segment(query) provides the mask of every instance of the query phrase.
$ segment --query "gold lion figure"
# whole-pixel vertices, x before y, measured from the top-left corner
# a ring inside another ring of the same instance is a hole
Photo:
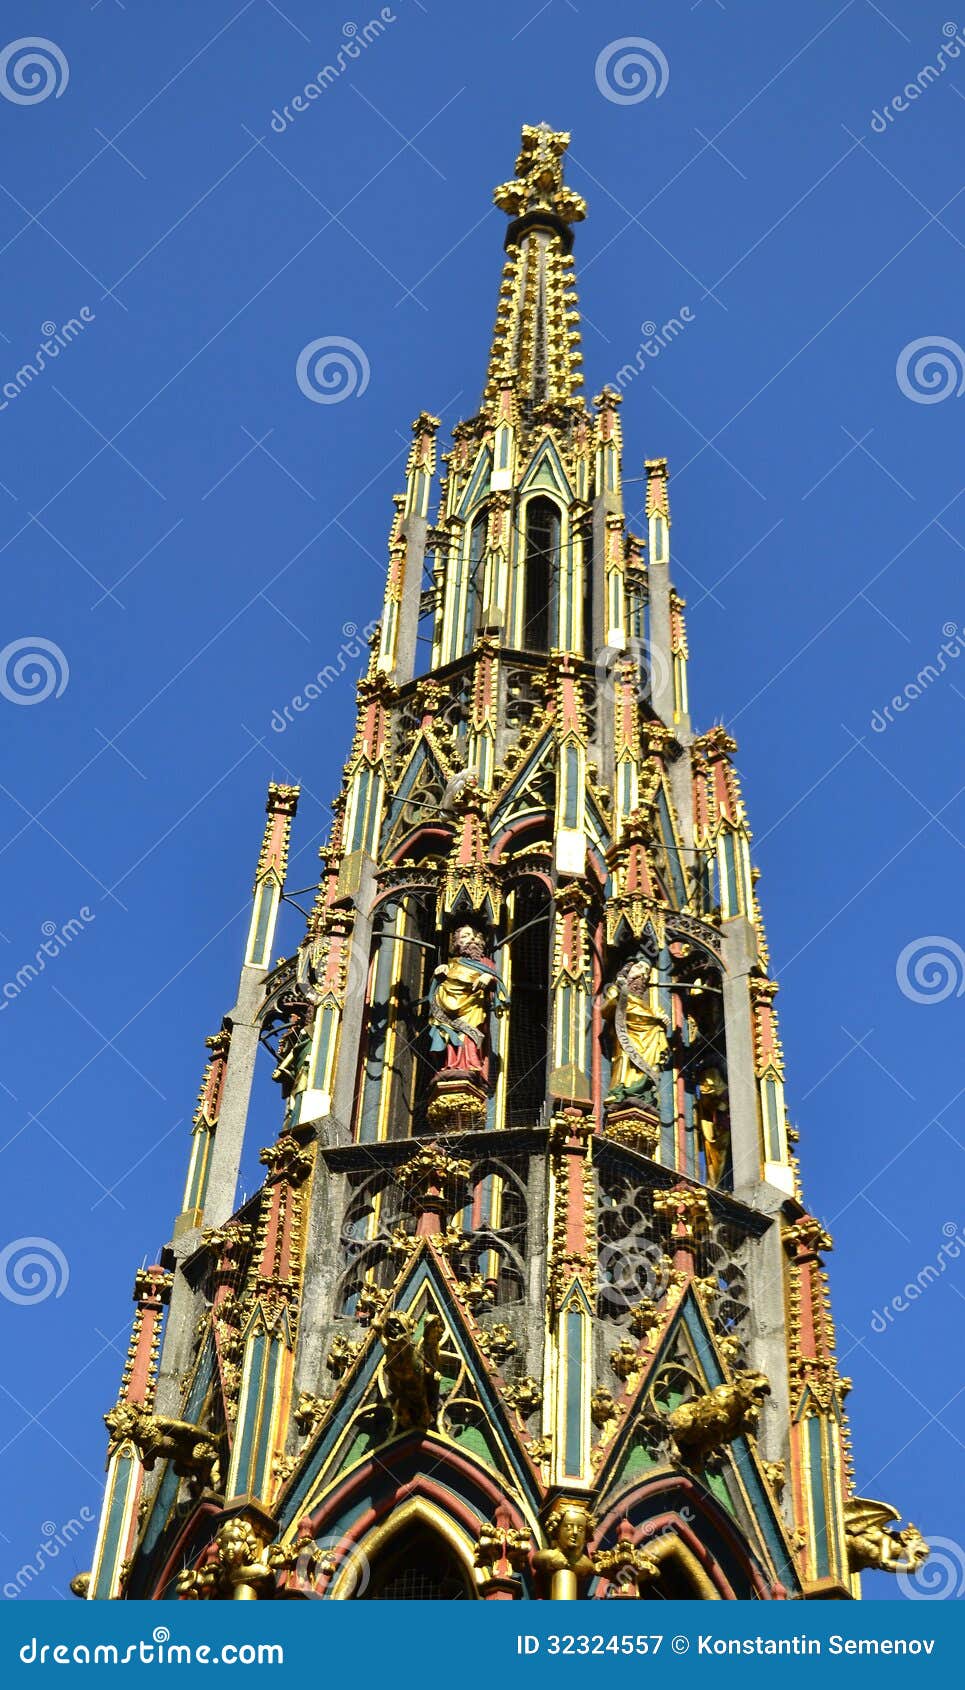
[[[670,1414],[668,1424],[679,1451],[699,1464],[721,1446],[755,1431],[765,1399],[770,1393],[770,1385],[765,1375],[757,1371],[737,1374],[733,1381],[716,1387],[704,1395],[681,1405]]]
[[[384,1392],[393,1412],[395,1430],[428,1429],[435,1424],[438,1408],[441,1377],[438,1365],[443,1322],[439,1315],[431,1313],[425,1317],[421,1342],[415,1339],[415,1324],[411,1316],[400,1311],[391,1311],[380,1318],[376,1326],[385,1356],[383,1375]]]
[[[121,1402],[104,1416],[110,1436],[109,1453],[113,1454],[125,1442],[132,1442],[139,1453],[146,1471],[151,1471],[158,1459],[171,1461],[176,1475],[189,1478],[216,1491],[220,1484],[219,1442],[212,1433],[187,1422],[154,1416],[140,1404]]]

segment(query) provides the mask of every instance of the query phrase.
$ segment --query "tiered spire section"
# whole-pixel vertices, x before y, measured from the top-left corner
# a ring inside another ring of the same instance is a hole
[[[789,1145],[783,1056],[734,743],[722,726],[694,736],[689,711],[684,603],[671,584],[668,463],[646,460],[645,537],[626,530],[620,394],[579,397],[579,327],[570,248],[585,203],[562,182],[566,134],[524,129],[515,178],[495,191],[511,220],[495,338],[480,412],[455,428],[434,507],[438,418],[421,412],[389,527],[386,590],[315,902],[298,951],[271,966],[297,791],[272,785],[238,999],[210,1048],[182,1211],[165,1262],[174,1278],[158,1383],[143,1358],[160,1325],[161,1286],[148,1274],[121,1402],[112,1412],[108,1495],[90,1595],[258,1598],[351,1596],[363,1567],[371,1596],[851,1598],[859,1567],[913,1568],[926,1546],[886,1505],[855,1498],[819,1225],[805,1210]],[[270,1061],[280,1114],[261,1189],[236,1208],[240,1158],[270,1135],[248,1113],[255,1059]]]
[[[513,389],[522,405],[568,405],[582,383],[578,301],[574,285],[571,225],[586,216],[586,202],[563,183],[562,159],[571,137],[542,126],[524,129],[514,179],[495,188],[494,202],[512,218],[505,242],[510,255],[504,269],[484,397],[485,408],[494,416],[502,393]]]

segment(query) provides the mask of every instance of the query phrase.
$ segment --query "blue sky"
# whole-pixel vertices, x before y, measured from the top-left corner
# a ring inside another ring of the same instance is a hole
[[[670,457],[677,584],[689,601],[692,711],[700,728],[722,719],[738,739],[782,1015],[790,1094],[810,1204],[834,1234],[833,1295],[851,1400],[859,1493],[890,1499],[948,1550],[960,1595],[962,1523],[949,1510],[965,1432],[959,1355],[965,1260],[949,1253],[965,1222],[958,1047],[965,965],[962,912],[964,660],[905,692],[965,620],[962,442],[965,53],[886,115],[883,108],[936,57],[955,18],[927,0],[640,5],[493,0],[478,10],[395,0],[383,33],[280,135],[271,120],[369,17],[297,0],[9,3],[2,41],[41,36],[60,49],[48,98],[0,99],[0,238],[6,282],[0,325],[0,554],[3,570],[0,645],[49,641],[50,697],[19,704],[13,653],[0,703],[1,988],[71,919],[78,929],[26,989],[0,997],[2,1246],[33,1236],[50,1242],[59,1295],[0,1306],[8,1365],[0,1392],[0,1461],[5,1472],[0,1587],[64,1525],[98,1506],[107,1409],[124,1361],[134,1269],[155,1257],[177,1211],[206,1036],[232,1001],[268,779],[302,781],[292,884],[312,882],[354,716],[350,679],[279,734],[271,719],[379,608],[392,492],[400,487],[410,420],[424,407],[451,423],[475,410],[494,312],[505,223],[490,190],[512,174],[520,123],[545,120],[574,134],[568,177],[591,205],[576,242],[588,394],[636,359],[648,323],[692,319],[625,387],[626,476],[648,456]],[[309,403],[294,378],[301,348],[330,334],[357,342],[370,370],[365,392],[336,406]],[[594,66],[613,41],[640,34],[656,44],[670,72],[662,94],[624,104],[600,91]],[[56,1600],[93,1549],[91,1527],[29,1589]],[[16,381],[51,329],[82,322],[34,381]],[[259,1092],[254,1152],[278,1127],[269,1088]],[[938,950],[931,986],[909,973],[922,950]],[[895,1597],[895,1582],[875,1575],[868,1596]]]

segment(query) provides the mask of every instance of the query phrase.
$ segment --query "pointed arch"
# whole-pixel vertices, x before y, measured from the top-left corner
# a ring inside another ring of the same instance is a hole
[[[359,1563],[359,1551],[367,1555],[387,1541],[398,1523],[421,1521],[441,1533],[461,1557],[471,1565],[473,1549],[483,1525],[493,1519],[499,1507],[507,1512],[512,1528],[538,1533],[539,1494],[531,1469],[523,1463],[518,1474],[522,1485],[508,1484],[469,1451],[431,1432],[395,1439],[373,1451],[309,1501],[303,1482],[288,1491],[281,1509],[282,1527],[280,1542],[289,1543],[308,1532],[316,1542],[338,1550],[339,1565]],[[324,1592],[326,1599],[337,1593],[333,1583]]]
[[[558,592],[562,519],[561,507],[552,499],[541,494],[527,500],[524,507],[522,603],[522,645],[524,649],[543,653],[549,650],[556,619],[555,609]]]
[[[736,1521],[713,1495],[692,1476],[663,1470],[630,1491],[622,1491],[613,1498],[599,1524],[595,1550],[617,1543],[620,1529],[630,1525],[634,1542],[661,1567],[661,1581],[651,1594],[658,1599],[683,1595],[689,1599],[713,1600],[770,1599],[788,1591],[763,1564]],[[605,1597],[610,1580],[601,1578],[591,1595]]]
[[[537,1125],[546,1099],[549,1052],[551,964],[553,917],[552,895],[542,875],[525,872],[509,885],[506,903],[508,944],[500,953],[511,1004],[501,1038],[501,1072],[497,1111],[501,1111],[501,1124],[508,1127]]]
[[[339,1600],[353,1597],[383,1599],[398,1595],[426,1599],[427,1591],[416,1589],[396,1592],[390,1589],[379,1589],[380,1581],[390,1585],[389,1572],[394,1572],[396,1559],[406,1550],[406,1571],[427,1580],[431,1578],[425,1567],[426,1550],[431,1551],[434,1541],[444,1549],[432,1571],[445,1575],[446,1565],[462,1580],[464,1597],[471,1599],[477,1597],[477,1584],[473,1561],[474,1541],[459,1523],[432,1500],[418,1494],[410,1496],[400,1507],[393,1508],[354,1545],[355,1555],[346,1556],[329,1592],[330,1599]],[[367,1588],[358,1588],[358,1563],[371,1570]]]
[[[474,641],[482,620],[486,551],[489,517],[488,510],[484,507],[476,513],[471,524],[468,540],[465,611],[461,651],[468,654],[472,651]]]
[[[428,1048],[428,986],[437,958],[435,885],[430,881],[425,886],[404,888],[380,900],[373,928],[367,982],[364,1027],[356,1086],[355,1135],[361,1143],[408,1137],[419,1131],[433,1068]]]

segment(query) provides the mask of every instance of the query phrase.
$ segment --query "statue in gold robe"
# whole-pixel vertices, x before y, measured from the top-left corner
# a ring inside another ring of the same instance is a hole
[[[638,958],[627,964],[607,988],[602,1002],[602,1014],[612,1031],[612,1060],[608,1104],[634,1099],[653,1109],[657,1108],[660,1070],[665,1066],[668,1052],[668,1017],[660,1007],[650,963]]]
[[[730,1147],[730,1132],[728,1108],[728,1091],[726,1081],[720,1069],[711,1067],[702,1072],[698,1081],[695,1114],[700,1139],[704,1154],[706,1183],[712,1187],[719,1187],[725,1171]]]
[[[508,1005],[508,995],[492,961],[485,956],[485,942],[480,931],[465,923],[452,933],[450,959],[435,970],[429,994],[430,1016],[430,1048],[441,1060],[440,1067],[464,1072],[488,1084],[490,1047],[489,1028],[491,1010],[502,1013]]]

